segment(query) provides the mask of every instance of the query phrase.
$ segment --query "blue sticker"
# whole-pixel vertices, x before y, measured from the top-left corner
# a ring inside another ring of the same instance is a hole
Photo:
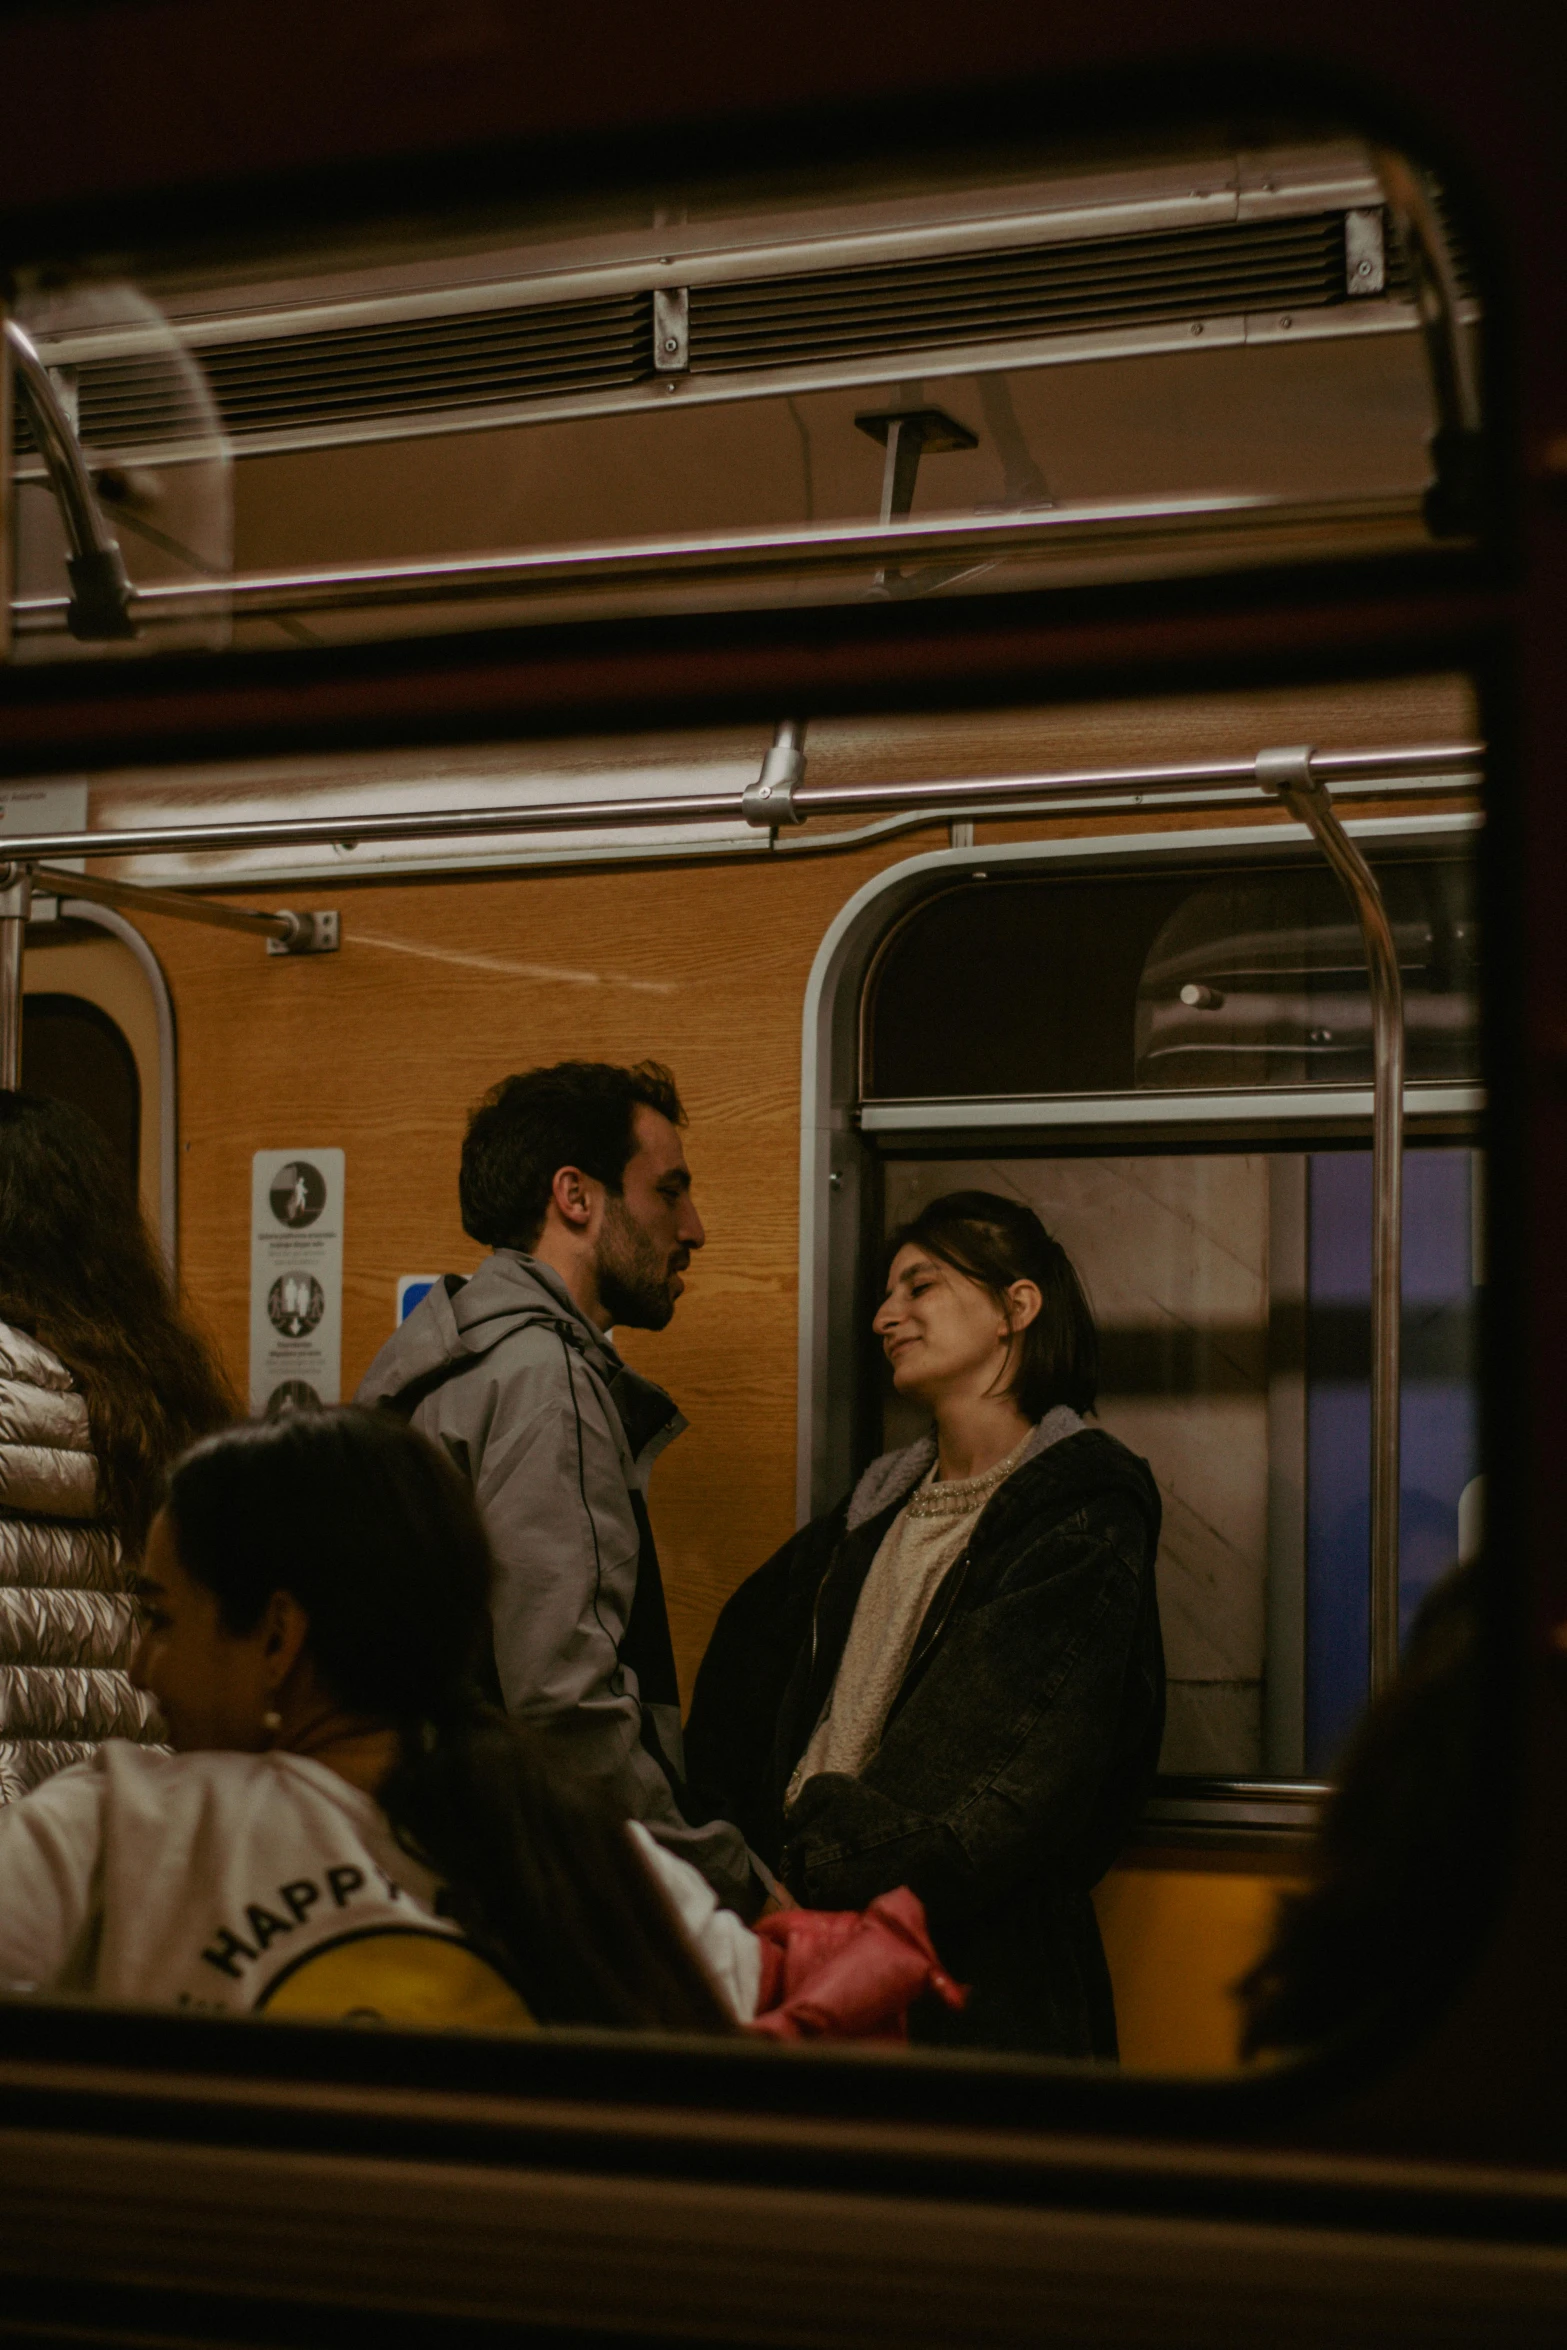
[[[399,1277],[396,1284],[396,1321],[399,1326],[404,1322],[439,1280],[440,1276],[409,1275]]]

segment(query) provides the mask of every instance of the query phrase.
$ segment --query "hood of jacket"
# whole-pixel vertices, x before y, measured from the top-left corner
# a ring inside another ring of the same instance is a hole
[[[471,1277],[443,1275],[374,1359],[357,1392],[358,1402],[411,1411],[423,1396],[521,1332],[535,1328],[558,1332],[604,1383],[613,1398],[634,1457],[640,1460],[650,1445],[658,1451],[687,1425],[666,1391],[626,1365],[607,1338],[582,1312],[555,1271],[517,1250],[496,1250]]]

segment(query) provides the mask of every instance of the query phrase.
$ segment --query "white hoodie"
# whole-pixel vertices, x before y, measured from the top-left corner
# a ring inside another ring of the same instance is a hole
[[[0,1986],[90,1993],[108,2002],[213,2011],[384,2014],[416,2021],[527,2025],[526,2012],[464,1946],[458,1926],[441,1914],[439,1883],[401,1848],[377,1803],[322,1764],[294,1754],[203,1751],[174,1756],[114,1740],[23,1799],[0,1808]],[[760,1970],[759,1946],[737,1917],[721,1910],[699,1874],[633,1826],[633,1837],[709,1973],[742,2021],[754,2013]],[[395,1958],[400,1989],[388,2002],[386,1963]],[[303,1991],[306,1961],[316,1969],[313,1988]]]

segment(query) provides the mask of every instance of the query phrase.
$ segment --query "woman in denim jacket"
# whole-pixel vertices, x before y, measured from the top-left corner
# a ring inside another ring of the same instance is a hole
[[[1164,1716],[1164,1672],[1154,1575],[1161,1502],[1146,1463],[1082,1418],[1095,1401],[1097,1346],[1091,1316],[1067,1255],[1020,1201],[973,1190],[939,1198],[892,1238],[885,1299],[874,1320],[898,1391],[932,1409],[932,1434],[872,1464],[846,1501],[802,1530],[736,1592],[722,1613],[699,1675],[686,1743],[692,1782],[742,1830],[796,1900],[817,1908],[858,1908],[903,1883],[923,1899],[943,1962],[972,1992],[962,2014],[916,2011],[913,2036],[951,2044],[1079,2056],[1116,2055],[1114,2001],[1090,1895],[1139,1814],[1156,1769]]]

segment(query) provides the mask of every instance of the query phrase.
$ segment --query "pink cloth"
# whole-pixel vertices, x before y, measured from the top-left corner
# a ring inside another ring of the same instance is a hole
[[[955,2010],[965,2005],[969,1993],[946,1973],[930,1940],[923,1905],[906,1885],[876,1898],[863,1913],[793,1909],[764,1917],[755,1929],[762,1944],[763,1968],[756,2016],[748,2030],[780,2039],[857,2038],[906,2041],[909,2007],[928,1989]]]

